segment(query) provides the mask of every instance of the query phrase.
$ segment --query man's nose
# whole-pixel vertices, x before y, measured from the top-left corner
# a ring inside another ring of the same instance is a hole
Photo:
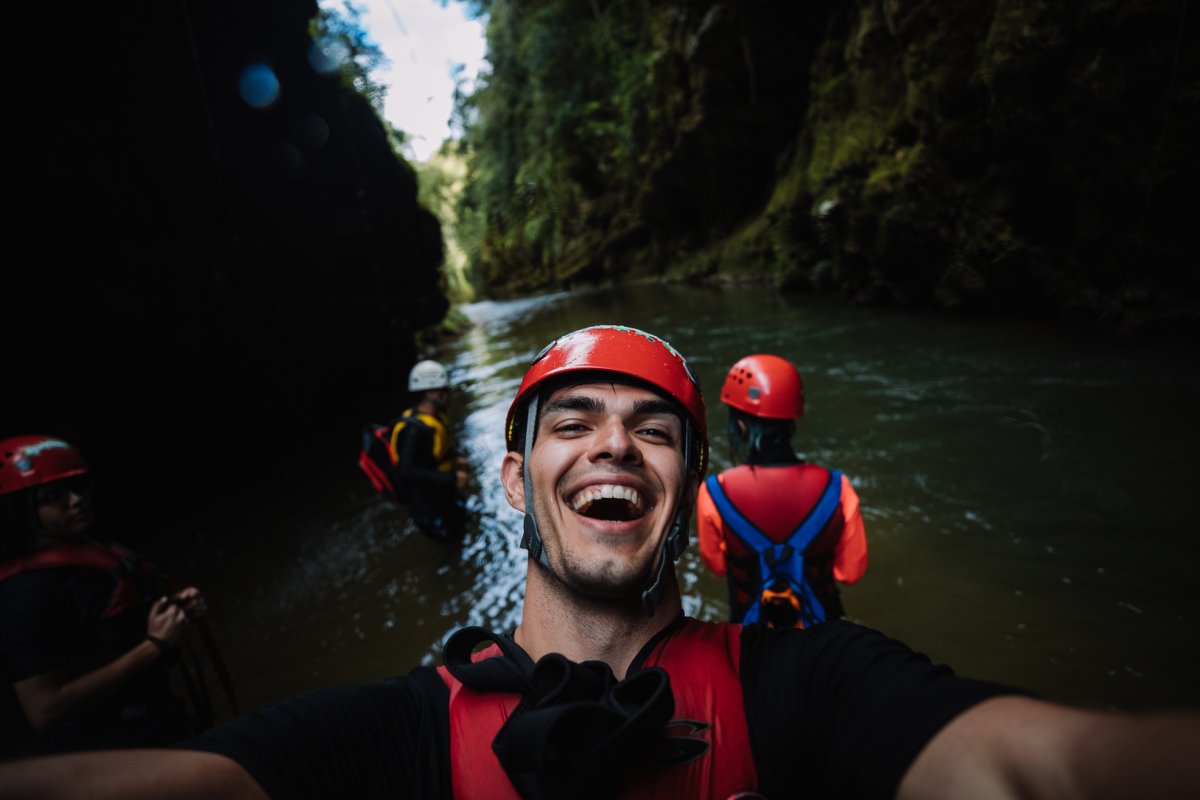
[[[593,461],[600,460],[611,460],[619,462],[635,461],[640,460],[640,451],[635,440],[620,419],[611,419],[604,423],[597,432],[589,456]]]

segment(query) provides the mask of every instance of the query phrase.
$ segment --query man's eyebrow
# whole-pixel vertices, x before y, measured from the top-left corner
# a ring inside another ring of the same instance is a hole
[[[645,399],[635,403],[633,411],[635,415],[639,416],[656,415],[668,415],[672,417],[679,418],[680,414],[676,407],[670,402],[660,399]]]
[[[567,394],[549,401],[543,408],[542,413],[580,412],[600,414],[606,412],[606,405],[603,399],[587,394]],[[658,398],[638,400],[633,407],[633,416],[667,415],[678,418],[679,413],[676,407],[668,401]]]
[[[603,400],[586,394],[564,395],[549,401],[542,409],[542,413],[571,412],[603,413],[606,409]]]

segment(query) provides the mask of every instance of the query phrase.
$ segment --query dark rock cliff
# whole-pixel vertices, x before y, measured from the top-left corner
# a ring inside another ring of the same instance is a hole
[[[679,0],[625,24],[655,29],[661,48],[650,57],[662,106],[649,125],[637,172],[579,192],[589,198],[572,213],[586,222],[581,246],[521,258],[554,265],[554,272],[518,271],[497,236],[491,243],[493,287],[510,290],[639,276],[716,282],[765,281],[782,288],[838,290],[857,302],[910,304],[973,311],[1068,316],[1105,326],[1195,328],[1200,320],[1200,250],[1190,229],[1200,210],[1194,188],[1200,180],[1200,62],[1194,9],[1179,0],[1142,0],[1044,3],[1031,0],[864,0],[833,2]]]
[[[804,123],[781,164],[783,168],[763,226],[774,251],[791,255],[778,278],[788,283],[836,285],[857,299],[1037,313],[1067,312],[1084,319],[1131,327],[1198,322],[1197,261],[1200,251],[1188,229],[1200,208],[1190,188],[1200,176],[1197,117],[1200,78],[1182,2],[1035,3],[1013,1],[981,3],[858,3],[851,13],[831,16],[825,39],[812,62]]]
[[[409,166],[394,156],[379,118],[364,99],[310,64],[309,20],[318,12],[313,0],[243,3],[231,0],[72,6],[58,20],[28,19],[16,27],[38,53],[19,74],[10,71],[9,123],[19,138],[11,154],[21,176],[9,197],[12,237],[3,280],[6,364],[1,435],[43,431],[75,440],[117,486],[129,478],[154,485],[201,478],[211,486],[223,484],[231,469],[252,470],[264,454],[281,454],[313,420],[366,413],[363,397],[373,388],[398,384],[413,355],[413,332],[438,323],[448,307],[438,282],[443,243],[436,218],[418,206],[416,181]],[[279,84],[274,103],[255,98],[254,69],[269,100],[272,78]]]

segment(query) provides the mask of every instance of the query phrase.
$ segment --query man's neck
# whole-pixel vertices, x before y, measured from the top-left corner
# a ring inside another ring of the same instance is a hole
[[[639,598],[622,601],[597,600],[572,593],[537,564],[530,562],[522,621],[516,632],[516,642],[536,661],[550,652],[562,654],[574,662],[597,660],[608,664],[618,679],[623,679],[632,661],[647,641],[677,618],[683,611],[677,582],[673,570],[665,578],[660,601],[652,615],[646,615]]]
[[[802,459],[797,456],[791,447],[790,443],[784,442],[771,442],[764,445],[761,450],[752,450],[747,455],[746,464],[753,466],[787,466],[802,463]]]
[[[432,400],[426,398],[419,401],[415,407],[415,412],[437,417],[441,412],[439,406]]]

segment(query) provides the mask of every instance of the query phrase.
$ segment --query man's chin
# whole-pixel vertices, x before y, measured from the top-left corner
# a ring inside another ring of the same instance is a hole
[[[588,569],[576,564],[567,564],[563,572],[566,585],[579,594],[599,600],[611,601],[632,600],[640,600],[642,593],[651,583],[655,560],[639,569],[620,568],[624,565],[608,563]]]

